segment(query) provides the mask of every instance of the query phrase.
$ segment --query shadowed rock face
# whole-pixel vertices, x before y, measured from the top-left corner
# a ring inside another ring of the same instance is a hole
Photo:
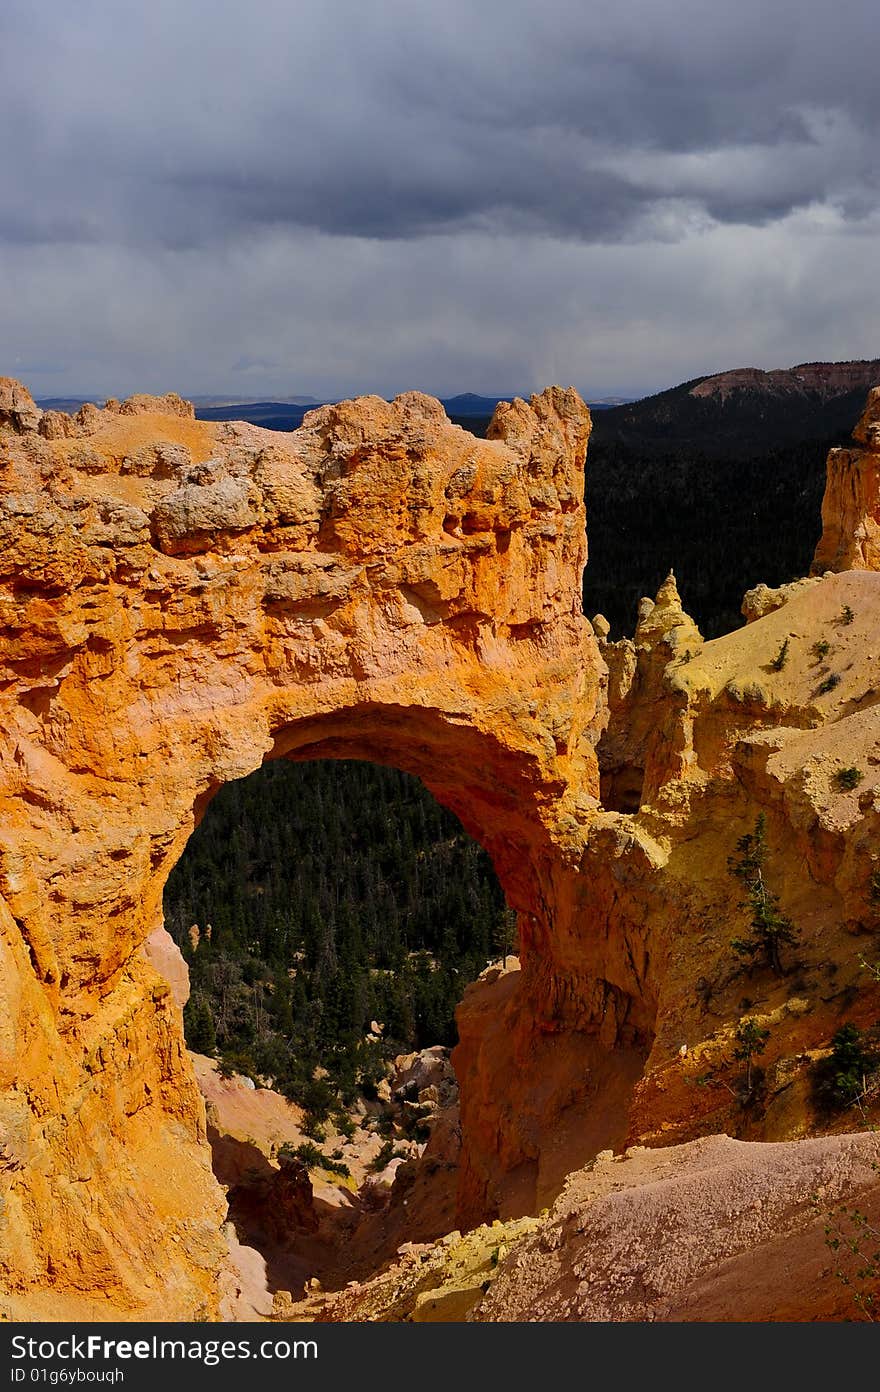
[[[763,597],[747,627],[706,644],[681,607],[673,579],[642,605],[634,640],[611,645],[579,612],[586,550],[582,483],[590,416],[573,390],[500,405],[485,442],[449,424],[438,402],[416,394],[321,407],[289,436],[238,423],[203,424],[176,395],[83,408],[76,417],[39,412],[21,385],[0,379],[0,1309],[16,1318],[195,1317],[218,1310],[224,1198],[211,1172],[203,1106],[183,1045],[180,1010],[142,948],[160,924],[163,885],[215,790],[271,758],[366,757],[416,773],[488,849],[519,922],[519,961],[470,987],[459,1012],[462,1154],[458,1201],[460,1224],[534,1211],[555,1196],[567,1171],[625,1138],[660,1145],[726,1129],[746,1139],[785,1140],[814,1127],[809,1066],[844,1018],[873,1025],[880,993],[858,964],[864,936],[880,929],[876,883],[880,798],[880,577],[856,535],[874,504],[849,506],[829,469],[826,525],[840,572]],[[768,883],[800,934],[783,976],[743,973],[729,940],[743,931],[742,890],[727,862],[762,810],[766,815]],[[741,1106],[735,1030],[744,1013],[768,1029],[760,1105]],[[873,396],[860,442],[875,460]],[[601,808],[596,745],[615,807]]]
[[[93,1298],[178,1318],[215,1307],[222,1196],[211,1175],[202,1107],[183,1049],[178,1009],[140,948],[160,922],[163,883],[215,790],[272,757],[366,757],[416,773],[486,846],[534,944],[553,939],[553,875],[577,856],[578,828],[597,806],[598,778],[594,751],[601,660],[578,606],[585,545],[582,473],[591,418],[575,392],[556,389],[499,408],[486,442],[450,425],[437,401],[411,392],[390,404],[375,398],[318,409],[289,437],[242,424],[203,424],[178,397],[141,398],[68,417],[38,411],[19,383],[0,383],[0,920],[3,960],[0,982],[0,1127],[24,1169],[9,1172],[0,1263],[6,1289],[20,1301],[49,1285],[86,1309]]]

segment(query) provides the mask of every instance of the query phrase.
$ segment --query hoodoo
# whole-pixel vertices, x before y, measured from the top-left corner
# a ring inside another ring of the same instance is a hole
[[[819,574],[826,570],[866,569],[880,571],[880,386],[870,391],[866,408],[853,433],[854,447],[832,449],[828,458],[826,490],[822,506],[823,532],[814,555],[813,572]]]

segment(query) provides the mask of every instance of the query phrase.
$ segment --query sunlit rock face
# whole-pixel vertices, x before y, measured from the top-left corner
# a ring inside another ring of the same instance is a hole
[[[142,949],[160,922],[164,881],[215,790],[273,757],[367,757],[417,773],[483,842],[541,953],[553,939],[552,884],[561,863],[574,861],[581,826],[597,806],[596,739],[601,662],[578,600],[586,552],[583,471],[591,418],[575,392],[556,389],[499,408],[485,442],[449,424],[438,402],[412,392],[389,403],[374,397],[316,410],[289,436],[241,424],[201,424],[180,397],[138,398],[69,416],[38,410],[20,383],[0,382],[0,878],[3,969],[0,978],[0,1120],[5,1146],[0,1273],[13,1312],[93,1311],[97,1303],[171,1319],[215,1311],[224,1201],[210,1171],[202,1104],[183,1047],[179,1007]]]
[[[747,1140],[788,1140],[816,1128],[810,1069],[844,1019],[866,1028],[880,1011],[877,985],[860,963],[880,925],[880,574],[871,558],[872,477],[867,464],[847,493],[832,453],[824,518],[832,574],[763,595],[743,629],[705,643],[670,578],[641,608],[634,638],[614,644],[581,616],[587,409],[571,389],[499,406],[485,442],[449,424],[438,402],[416,394],[318,408],[287,436],[241,423],[205,424],[175,395],[84,408],[76,417],[39,411],[20,384],[0,382],[0,1309],[15,1318],[213,1317],[221,1307],[225,1202],[211,1170],[203,1104],[183,1044],[179,1004],[155,966],[163,886],[214,791],[272,758],[370,758],[415,773],[488,849],[519,924],[518,958],[483,975],[462,1001],[454,1063],[461,1090],[460,1225],[537,1210],[556,1196],[566,1172],[628,1140],[660,1145],[724,1131]],[[748,928],[730,859],[764,812],[768,884],[798,931],[782,975],[745,971],[730,942]],[[743,1107],[735,1028],[748,1017],[768,1030],[759,1103]],[[876,470],[876,393],[860,426],[859,458]]]
[[[593,622],[603,664],[599,757],[604,805],[581,826],[577,875],[561,859],[553,883],[552,940],[532,944],[525,923],[523,969],[489,970],[467,993],[458,1014],[461,1042],[453,1058],[460,1080],[464,1139],[459,1196],[460,1223],[536,1212],[557,1195],[565,1173],[603,1149],[631,1142],[664,1145],[723,1131],[746,1140],[786,1140],[854,1124],[846,1108],[831,1116],[816,1107],[815,1074],[843,1022],[870,1031],[880,1012],[876,942],[880,926],[880,583],[876,550],[879,392],[874,390],[855,434],[859,449],[830,455],[817,576],[771,591],[757,584],[742,628],[707,643],[682,608],[674,579],[641,601],[634,636],[611,644],[602,615]],[[731,873],[741,838],[753,832],[761,813],[767,830],[764,875],[797,933],[778,976],[758,958],[750,971],[731,945],[750,929],[742,882]],[[744,1101],[736,1028],[750,1018],[767,1031],[759,1092]],[[876,1098],[867,1115],[880,1122]]]
[[[828,456],[826,488],[822,506],[822,535],[816,549],[813,565],[814,574],[854,569],[880,570],[880,385],[869,392],[866,408],[853,433],[853,447],[832,449]]]

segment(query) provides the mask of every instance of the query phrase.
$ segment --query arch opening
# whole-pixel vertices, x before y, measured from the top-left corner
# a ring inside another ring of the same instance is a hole
[[[506,966],[516,947],[516,914],[508,907],[488,854],[412,774],[364,760],[314,758],[308,745],[297,754],[268,759],[255,773],[225,785],[211,801],[164,887],[165,926],[188,967],[190,995],[183,1009],[186,1039],[206,1106],[214,1173],[227,1192],[234,1261],[251,1272],[240,1299],[258,1307],[278,1290],[297,1292],[310,1277],[331,1288],[368,1274],[404,1240],[433,1238],[454,1226],[460,1128],[457,1085],[449,1054],[457,1040],[454,1011],[467,985],[492,961]],[[265,1291],[257,1274],[265,1261]]]

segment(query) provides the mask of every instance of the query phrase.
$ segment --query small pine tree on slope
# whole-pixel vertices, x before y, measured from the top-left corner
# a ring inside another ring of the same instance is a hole
[[[742,906],[748,911],[750,918],[748,934],[731,940],[731,946],[738,955],[750,959],[753,965],[761,961],[777,975],[784,975],[781,954],[782,944],[794,945],[799,939],[793,923],[780,911],[778,896],[771,892],[765,880],[765,867],[767,856],[766,831],[766,819],[763,811],[757,818],[754,829],[737,841],[738,857],[731,857],[728,862],[729,872],[746,887],[746,897]]]

